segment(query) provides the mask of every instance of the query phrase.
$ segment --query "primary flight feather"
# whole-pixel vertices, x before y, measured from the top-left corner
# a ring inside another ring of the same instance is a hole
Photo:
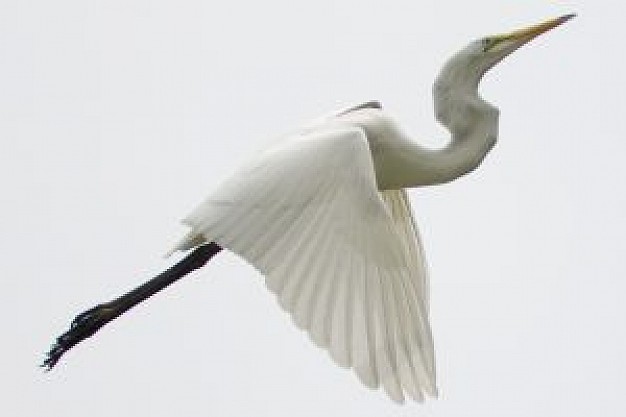
[[[58,337],[43,365],[51,369],[66,351],[143,300],[205,263],[223,248],[234,252],[258,269],[265,277],[268,288],[275,293],[281,306],[291,314],[296,325],[306,330],[314,342],[327,350],[338,365],[353,369],[364,385],[373,388],[381,386],[394,401],[401,402],[408,396],[417,401],[437,394],[434,347],[429,321],[429,285],[426,265],[418,232],[405,189],[448,182],[475,169],[494,145],[498,135],[498,110],[478,95],[478,84],[485,73],[509,54],[538,35],[569,20],[574,15],[566,15],[523,30],[478,39],[457,53],[444,65],[433,87],[436,117],[451,132],[452,138],[445,148],[434,150],[420,146],[405,134],[375,101],[334,114],[300,130],[272,146],[226,180],[184,220],[191,230],[171,251],[194,251],[173,267],[134,290],[110,302],[99,305],[77,316],[69,331]]]

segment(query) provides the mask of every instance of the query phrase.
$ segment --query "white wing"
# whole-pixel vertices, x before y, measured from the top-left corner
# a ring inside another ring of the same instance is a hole
[[[404,401],[404,391],[417,401],[423,400],[423,393],[436,396],[433,344],[428,319],[428,289],[427,276],[419,239],[404,190],[378,192],[368,141],[361,129],[341,124],[329,124],[291,138],[270,149],[225,183],[183,221],[193,230],[175,249],[187,249],[204,241],[213,241],[241,256],[265,275],[267,284],[299,327],[306,329],[317,344],[329,350],[332,357],[340,366],[354,368],[360,380],[370,388],[382,386],[395,401]]]

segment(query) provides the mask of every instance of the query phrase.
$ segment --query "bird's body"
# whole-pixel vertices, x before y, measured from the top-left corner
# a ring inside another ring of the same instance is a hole
[[[406,193],[403,189],[380,189],[374,161],[391,153],[406,140],[390,119],[379,109],[363,108],[329,118],[290,136],[264,152],[227,180],[183,221],[192,230],[175,249],[187,250],[209,240],[238,254],[265,275],[267,285],[277,296],[280,303],[292,316],[298,326],[307,330],[314,342],[328,350],[335,361],[343,367],[353,367],[363,383],[370,387],[383,386],[392,398],[402,402],[404,390],[416,400],[436,393],[433,344],[428,318],[428,282],[424,258]]]
[[[361,381],[372,388],[382,385],[391,398],[401,403],[407,394],[415,400],[437,395],[433,341],[429,321],[429,285],[424,254],[406,192],[408,188],[449,182],[475,169],[494,145],[498,135],[498,110],[478,95],[478,83],[487,71],[510,53],[540,34],[570,19],[571,14],[523,30],[476,40],[456,54],[444,66],[433,88],[436,118],[451,132],[451,141],[440,149],[427,149],[408,136],[377,102],[370,102],[339,112],[296,131],[257,156],[220,185],[183,222],[192,229],[171,251],[194,249],[192,253],[177,265],[131,293],[79,315],[68,332],[58,338],[45,363],[51,369],[63,353],[113,319],[192,270],[200,267],[224,247],[236,253],[259,270],[285,310],[289,312],[298,326],[307,330],[313,341],[326,349],[339,365],[353,368]]]
[[[437,393],[433,343],[428,314],[428,276],[422,247],[405,189],[448,182],[475,169],[496,142],[498,127],[498,110],[478,96],[477,88],[482,72],[467,72],[471,58],[466,52],[454,56],[438,77],[433,88],[436,117],[453,135],[444,149],[427,149],[407,135],[377,102],[368,102],[331,115],[290,134],[256,157],[221,185],[182,222],[192,229],[172,250],[188,250],[206,242],[213,242],[236,253],[265,275],[268,287],[276,294],[282,307],[290,313],[298,326],[306,329],[317,344],[327,349],[340,366],[353,367],[363,384],[373,388],[382,385],[392,399],[402,402],[406,391],[416,401]]]

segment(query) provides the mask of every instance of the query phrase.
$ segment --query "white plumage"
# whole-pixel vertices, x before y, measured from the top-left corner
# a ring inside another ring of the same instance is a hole
[[[479,96],[478,85],[484,74],[502,59],[533,38],[570,19],[574,15],[566,15],[526,29],[476,40],[453,56],[443,67],[433,89],[436,118],[451,132],[451,141],[443,149],[433,150],[422,147],[405,134],[377,103],[371,102],[337,113],[296,132],[259,155],[222,184],[183,221],[192,229],[171,251],[195,249],[192,253],[163,273],[119,298],[86,311],[76,317],[69,331],[58,337],[43,365],[51,369],[65,352],[123,313],[205,263],[224,247],[239,255],[264,274],[267,285],[300,328],[306,329],[314,342],[328,351],[337,364],[353,369],[366,386],[374,388],[382,385],[390,397],[401,403],[407,394],[417,402],[437,394],[433,341],[429,321],[429,285],[424,254],[405,188],[444,183],[464,175],[477,167],[497,141],[499,111]]]
[[[538,35],[570,19],[572,14],[512,33],[478,39],[457,53],[444,66],[433,87],[436,117],[453,134],[450,143],[441,150],[425,149],[412,140],[374,103],[366,103],[322,120],[280,141],[226,181],[183,221],[192,231],[172,250],[187,250],[205,242],[213,242],[238,254],[265,275],[266,283],[299,327],[306,329],[314,342],[326,349],[340,366],[353,368],[363,384],[374,389],[381,385],[393,400],[403,402],[406,394],[417,401],[437,394],[433,343],[428,314],[428,276],[422,247],[405,188],[448,182],[475,169],[494,145],[498,135],[498,110],[479,96],[478,85],[484,74],[507,55]]]
[[[436,393],[433,344],[428,319],[428,278],[418,234],[404,190],[378,190],[368,141],[364,131],[351,120],[346,122],[339,116],[277,144],[230,178],[183,221],[193,230],[176,249],[188,249],[202,240],[211,240],[241,256],[265,275],[267,284],[299,327],[306,329],[315,343],[329,350],[332,357],[340,366],[354,368],[362,383],[373,388],[382,385],[394,400],[403,401],[403,390],[416,400]],[[376,117],[377,109],[358,110],[365,121]]]
[[[426,264],[417,229],[404,188],[448,182],[475,169],[494,145],[498,134],[498,110],[479,96],[477,88],[483,75],[506,56],[536,36],[570,19],[571,14],[520,31],[478,39],[456,54],[444,66],[433,88],[436,118],[453,134],[450,143],[441,150],[425,149],[412,140],[374,103],[367,103],[329,117],[290,136],[260,155],[226,181],[183,221],[192,230],[173,250],[187,250],[205,242],[213,242],[236,253],[255,267],[265,276],[267,285],[298,326],[307,330],[313,341],[328,351],[338,365],[353,368],[361,381],[371,389],[382,385],[392,399],[401,403],[407,394],[416,401],[437,394],[433,341],[429,321],[429,288]]]

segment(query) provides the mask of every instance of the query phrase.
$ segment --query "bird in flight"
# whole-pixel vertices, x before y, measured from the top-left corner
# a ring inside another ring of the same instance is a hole
[[[446,61],[433,86],[435,118],[452,133],[450,142],[441,149],[430,149],[415,143],[375,101],[344,110],[305,127],[272,145],[216,188],[213,193],[182,221],[191,229],[171,250],[191,252],[168,270],[126,294],[81,313],[72,322],[69,330],[56,339],[42,365],[49,370],[54,367],[65,352],[150,296],[203,265],[224,248],[236,253],[265,276],[266,284],[299,327],[307,331],[314,343],[327,350],[339,366],[353,369],[361,382],[372,389],[381,386],[394,401],[403,402],[407,396],[416,401],[437,396],[434,347],[429,320],[429,285],[425,258],[406,189],[449,182],[476,169],[497,141],[499,110],[480,96],[477,88],[484,74],[512,52],[539,35],[573,18],[572,13],[512,33],[483,37],[470,43]]]

